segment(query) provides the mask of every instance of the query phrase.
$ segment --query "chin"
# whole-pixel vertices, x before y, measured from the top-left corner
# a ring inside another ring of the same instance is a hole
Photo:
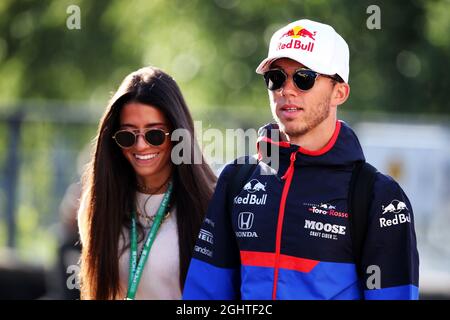
[[[280,129],[286,134],[291,137],[295,137],[300,136],[306,133],[307,132],[307,128],[304,126],[292,124],[286,124],[288,125],[284,125],[280,126]]]
[[[155,175],[156,171],[154,170],[135,170],[137,176],[139,176],[143,178],[148,177],[154,175]]]

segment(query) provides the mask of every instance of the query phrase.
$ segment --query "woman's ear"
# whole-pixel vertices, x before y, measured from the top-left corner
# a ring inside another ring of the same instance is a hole
[[[336,84],[333,89],[332,99],[331,104],[336,106],[342,104],[348,99],[350,91],[350,86],[346,83],[336,83]]]

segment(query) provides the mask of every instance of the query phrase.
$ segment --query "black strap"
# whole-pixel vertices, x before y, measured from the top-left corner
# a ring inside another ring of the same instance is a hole
[[[245,157],[243,158],[239,158],[236,162],[234,171],[231,175],[232,179],[229,183],[226,190],[227,194],[226,193],[227,200],[226,202],[228,207],[229,213],[233,205],[234,198],[240,191],[258,164],[253,158],[253,160],[249,157]],[[241,160],[244,159],[244,161]]]
[[[351,228],[350,232],[352,240],[353,251],[358,274],[361,278],[365,273],[362,266],[362,256],[363,248],[367,232],[369,211],[373,196],[373,188],[376,176],[377,169],[368,163],[366,162],[358,162],[354,167],[349,187],[349,193],[348,200],[350,224]]]

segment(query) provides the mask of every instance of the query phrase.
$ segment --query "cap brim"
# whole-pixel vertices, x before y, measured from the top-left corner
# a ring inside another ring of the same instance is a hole
[[[311,66],[305,61],[301,61],[298,59],[298,55],[292,54],[290,54],[286,52],[282,53],[278,54],[280,55],[276,55],[268,57],[262,61],[256,69],[256,73],[260,74],[264,74],[265,72],[269,70],[271,64],[276,60],[282,58],[288,58],[298,62],[302,64],[306,67],[311,68]]]
[[[293,60],[314,71],[324,74],[329,74],[320,70],[316,70],[315,66],[313,61],[305,61],[308,59],[298,59],[298,54],[291,54],[284,52],[284,53],[277,55],[269,57],[268,57],[262,61],[256,69],[256,73],[260,74],[264,74],[265,72],[269,70],[270,66],[274,61],[279,59],[282,58],[288,58]]]
[[[268,57],[261,62],[256,69],[256,73],[260,74],[264,74],[269,68],[270,64],[278,58],[270,58]]]

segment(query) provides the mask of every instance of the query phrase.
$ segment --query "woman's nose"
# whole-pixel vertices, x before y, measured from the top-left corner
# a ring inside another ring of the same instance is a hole
[[[145,138],[143,134],[137,134],[136,137],[136,142],[135,147],[138,149],[142,149],[147,147],[148,145],[145,140]]]

